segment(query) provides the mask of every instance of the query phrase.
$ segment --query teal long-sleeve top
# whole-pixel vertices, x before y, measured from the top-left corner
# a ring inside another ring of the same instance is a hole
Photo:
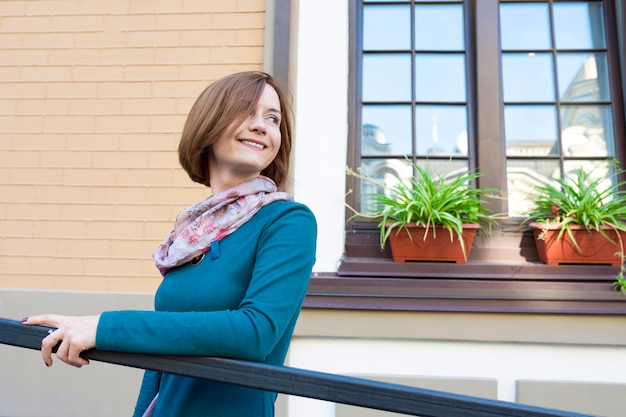
[[[301,306],[304,299],[315,260],[316,224],[314,216],[306,206],[295,202],[277,201],[263,207],[249,220],[233,233],[214,244],[199,263],[190,262],[172,270],[165,275],[155,295],[155,311],[112,311],[101,314],[96,335],[96,348],[103,350],[157,354],[171,354],[228,357],[279,365],[283,364]],[[146,370],[135,410],[134,416],[141,416],[158,391],[159,395],[154,416],[217,417],[273,417],[276,394],[218,382]]]

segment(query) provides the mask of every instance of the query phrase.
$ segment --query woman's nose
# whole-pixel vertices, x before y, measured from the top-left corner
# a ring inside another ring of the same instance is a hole
[[[265,124],[263,118],[264,117],[260,114],[253,114],[250,116],[249,123],[249,128],[251,131],[258,132],[264,134],[265,134],[266,130]]]

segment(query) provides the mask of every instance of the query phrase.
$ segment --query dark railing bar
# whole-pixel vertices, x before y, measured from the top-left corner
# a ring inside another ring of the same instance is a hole
[[[83,353],[83,357],[91,360],[206,379],[292,395],[422,417],[590,417],[586,415],[495,400],[491,400],[362,379],[294,368],[268,365],[255,362],[221,358],[166,355],[154,355],[101,351],[93,349]],[[0,343],[24,348],[40,350],[41,340],[47,335],[48,327],[26,326],[17,321],[0,318]]]

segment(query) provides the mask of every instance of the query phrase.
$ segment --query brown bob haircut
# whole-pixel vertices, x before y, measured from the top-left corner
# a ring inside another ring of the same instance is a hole
[[[281,188],[287,180],[292,142],[292,108],[283,89],[274,78],[263,72],[252,71],[233,74],[220,79],[209,85],[199,96],[192,107],[186,119],[178,149],[179,162],[193,181],[210,186],[209,169],[209,155],[215,143],[221,139],[236,122],[242,122],[251,113],[262,94],[266,85],[272,86],[278,95],[282,113],[280,126],[281,144],[276,158],[261,174],[270,178]]]

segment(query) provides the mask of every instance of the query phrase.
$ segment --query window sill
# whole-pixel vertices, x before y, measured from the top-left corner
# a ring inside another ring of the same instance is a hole
[[[381,252],[378,243],[378,235],[371,233],[348,234],[346,241],[346,255],[336,274],[315,274],[312,279],[304,306],[314,308],[415,311],[535,313],[586,314],[626,314],[626,295],[611,287],[620,268],[606,265],[546,265],[536,261],[536,253],[524,238],[507,236],[481,243],[472,249],[472,253],[466,264],[431,262],[394,263],[387,250]]]
[[[592,281],[564,281],[535,278],[530,280],[498,279],[486,275],[469,278],[429,277],[399,277],[378,276],[371,272],[368,276],[362,275],[341,276],[336,274],[316,274],[312,276],[304,307],[314,308],[365,310],[465,312],[534,313],[544,313],[609,315],[626,314],[626,295],[612,289],[612,280],[602,279],[596,276]]]

